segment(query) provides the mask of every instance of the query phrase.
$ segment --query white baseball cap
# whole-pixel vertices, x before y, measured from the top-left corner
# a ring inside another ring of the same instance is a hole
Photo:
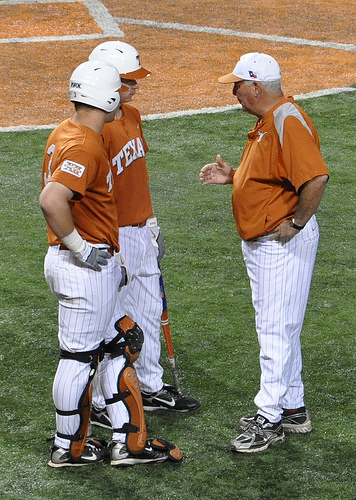
[[[240,59],[237,63],[232,73],[223,76],[218,79],[219,83],[233,83],[244,80],[262,82],[273,81],[281,79],[281,71],[278,63],[272,56],[262,53],[255,52],[253,53],[249,53],[242,55]]]

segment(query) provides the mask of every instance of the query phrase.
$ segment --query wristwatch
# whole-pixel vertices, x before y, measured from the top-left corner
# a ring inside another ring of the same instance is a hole
[[[295,223],[295,219],[293,217],[290,222],[291,227],[299,231],[302,230],[305,226],[306,225],[300,226]]]

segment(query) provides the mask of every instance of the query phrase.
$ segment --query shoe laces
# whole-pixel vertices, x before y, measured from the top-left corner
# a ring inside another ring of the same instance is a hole
[[[271,431],[276,430],[272,428],[268,429],[263,426],[266,425],[261,423],[254,420],[252,420],[249,424],[246,430],[254,432],[257,435],[264,437],[268,431]]]
[[[179,392],[172,386],[167,384],[164,384],[162,388],[157,394],[164,393],[175,398],[176,398],[179,396]]]
[[[103,450],[107,445],[107,444],[105,441],[90,437],[85,444],[85,448],[87,447],[91,449],[99,452]]]

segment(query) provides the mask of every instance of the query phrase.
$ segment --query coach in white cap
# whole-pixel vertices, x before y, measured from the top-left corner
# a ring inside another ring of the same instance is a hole
[[[241,56],[232,73],[230,73],[218,79],[219,83],[232,83],[243,80],[250,81],[260,81],[260,82],[281,80],[281,72],[278,62],[272,57],[262,53],[248,53]]]
[[[315,214],[321,200],[328,177],[328,170],[321,156],[317,131],[308,115],[295,103],[293,98],[284,96],[281,86],[281,70],[276,60],[270,55],[254,52],[242,56],[232,72],[219,78],[220,84],[233,84],[233,93],[241,104],[243,110],[258,117],[254,129],[250,132],[238,168],[234,169],[218,155],[215,163],[206,164],[201,170],[200,177],[203,184],[232,184],[232,206],[237,229],[242,241],[242,250],[250,280],[260,354],[261,379],[259,391],[255,398],[257,412],[255,416],[240,418],[239,425],[244,432],[231,441],[231,450],[242,453],[260,452],[285,440],[285,432],[306,433],[313,429],[304,401],[304,386],[302,380],[302,360],[300,339],[318,244],[319,233]]]

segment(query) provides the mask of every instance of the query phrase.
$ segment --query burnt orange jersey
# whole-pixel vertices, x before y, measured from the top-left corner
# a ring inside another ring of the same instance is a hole
[[[252,239],[271,232],[282,221],[293,217],[298,201],[298,190],[306,182],[317,176],[329,173],[321,155],[318,134],[310,118],[294,101],[292,97],[283,97],[279,103],[267,113],[262,119],[258,120],[253,130],[248,133],[248,140],[241,157],[241,162],[234,175],[232,197],[233,211],[238,232],[244,240]]]
[[[116,207],[114,199],[112,176],[107,154],[104,148],[102,137],[90,128],[74,123],[71,118],[61,123],[50,135],[47,141],[44,155],[42,175],[42,188],[49,182],[54,181],[64,185],[74,192],[74,196],[70,202],[70,206],[74,224],[80,235],[90,243],[107,243],[113,248],[118,246],[118,224]],[[48,225],[48,244],[53,245],[60,244],[59,240]]]
[[[122,104],[122,117],[104,125],[103,133],[104,143],[109,156],[114,178],[114,189],[120,227],[140,223],[153,215],[149,184],[149,177],[146,164],[146,155],[148,147],[143,135],[142,123],[139,111],[131,105]]]

